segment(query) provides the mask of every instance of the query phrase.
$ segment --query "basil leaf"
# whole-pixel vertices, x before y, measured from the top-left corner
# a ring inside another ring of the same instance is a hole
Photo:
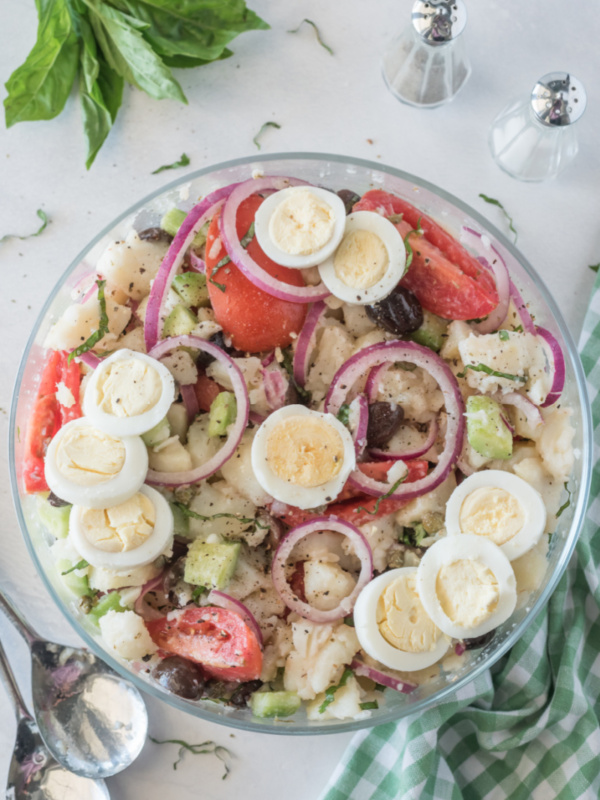
[[[354,673],[350,668],[346,668],[343,673],[341,678],[338,684],[327,688],[325,692],[325,699],[319,707],[318,712],[322,714],[331,703],[333,702],[336,691],[346,685],[348,680]]]
[[[489,197],[480,192],[479,197],[483,199],[486,203],[494,205],[500,208],[505,217],[509,224],[509,228],[514,235],[514,242],[516,243],[518,236],[518,234],[514,226],[512,217],[508,213],[501,202],[494,198]]]
[[[600,262],[597,264],[593,265],[589,265],[589,269],[596,273],[598,273],[598,272],[600,268]]]
[[[457,377],[464,378],[466,375],[466,370],[469,369],[479,372],[483,372],[491,376],[502,378],[518,382],[526,383],[529,379],[525,376],[519,376],[495,370],[484,364],[480,363],[475,365],[469,364],[465,365],[465,369],[461,372],[457,374]]]
[[[378,513],[380,504],[383,500],[388,499],[396,490],[407,478],[409,473],[408,474],[408,470],[405,475],[398,479],[384,495],[380,496],[377,500],[373,511],[369,511],[368,509],[363,506],[360,506],[355,509],[355,512],[364,511],[369,514],[374,516]]]
[[[421,236],[425,234],[421,226],[421,217],[418,217],[417,228],[410,231],[405,235],[404,240],[405,247],[406,251],[405,273],[411,265],[413,258],[413,252],[412,247],[409,241],[409,235],[414,234]]]
[[[556,514],[556,519],[560,518],[562,514],[571,504],[571,500],[572,494],[568,487],[568,482],[564,482],[564,488],[568,495],[568,497],[564,504],[559,508]]]
[[[268,121],[262,125],[260,129],[256,135],[253,139],[253,142],[260,151],[261,146],[258,140],[266,129],[269,127],[274,127],[272,128],[281,129],[281,125],[277,123],[272,121]]]
[[[49,220],[46,214],[42,209],[38,209],[36,213],[38,217],[42,220],[42,224],[37,231],[33,232],[33,233],[22,236],[15,234],[6,234],[0,238],[0,243],[12,238],[16,238],[20,240],[25,240],[29,238],[37,237],[44,231],[48,224]]]
[[[349,422],[349,416],[350,406],[347,404],[342,404],[337,415],[337,418],[343,425],[347,426]]]
[[[14,71],[5,84],[9,95],[4,99],[6,126],[10,127],[18,122],[51,119],[57,116],[62,110],[70,93],[77,71],[79,48],[71,17],[65,0],[37,0],[38,16],[39,21],[36,41],[25,62]]]
[[[163,62],[169,67],[182,69],[193,68],[211,63],[211,60],[186,56],[184,55],[172,55],[172,56],[161,54]],[[223,60],[232,56],[233,52],[226,47],[216,60]]]
[[[318,43],[325,49],[333,56],[334,54],[332,48],[325,43],[322,38],[319,30],[316,24],[312,20],[305,18],[298,26],[296,29],[286,31],[289,33],[297,33],[300,29],[304,23],[306,23],[313,27]]]
[[[223,763],[224,769],[224,773],[222,779],[226,778],[230,771],[228,760],[232,755],[231,751],[225,747],[210,740],[197,744],[191,744],[183,740],[174,739],[162,740],[158,740],[149,735],[149,740],[155,744],[174,744],[179,746],[178,754],[178,758],[173,764],[173,770],[176,770],[186,751],[195,755],[200,754],[214,754]]]
[[[172,163],[167,165],[163,165],[156,169],[150,174],[157,174],[163,171],[177,168],[187,166],[190,164],[190,160],[187,154],[183,153],[178,161]]]
[[[79,356],[93,348],[109,331],[109,321],[106,309],[106,303],[104,291],[106,282],[105,280],[97,280],[96,283],[98,287],[98,299],[100,308],[99,323],[98,329],[91,334],[85,342],[70,352],[67,360],[69,365],[74,358]]]

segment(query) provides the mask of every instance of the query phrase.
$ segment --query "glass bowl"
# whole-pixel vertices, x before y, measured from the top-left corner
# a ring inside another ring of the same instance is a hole
[[[177,708],[207,720],[246,730],[293,735],[345,732],[390,722],[440,703],[489,667],[514,645],[547,602],[567,565],[583,523],[591,473],[591,419],[583,371],[571,336],[554,300],[531,265],[500,232],[469,206],[437,187],[403,172],[367,161],[334,155],[293,153],[238,159],[194,172],[158,190],[127,210],[85,247],[62,276],[42,309],[26,348],[18,374],[11,411],[10,460],[12,491],[19,521],[28,549],[42,578],[59,608],[88,646],[116,670],[133,681],[141,689]],[[35,497],[25,495],[20,479],[24,437],[19,436],[26,428],[44,357],[42,344],[50,326],[69,303],[71,289],[93,270],[98,258],[109,242],[122,238],[132,225],[140,230],[157,224],[163,213],[172,205],[190,209],[196,200],[218,187],[251,177],[254,169],[270,174],[294,176],[336,190],[347,188],[361,194],[374,187],[387,190],[411,201],[457,236],[463,224],[487,234],[506,260],[512,278],[535,313],[536,321],[554,334],[565,352],[567,375],[564,399],[573,409],[576,462],[569,486],[573,501],[560,517],[549,551],[546,574],[541,585],[499,630],[493,641],[480,651],[468,651],[466,662],[458,671],[441,675],[408,695],[387,690],[384,704],[367,719],[346,721],[308,721],[302,710],[291,719],[271,720],[253,718],[249,710],[239,710],[209,701],[189,701],[165,692],[143,674],[134,671],[131,666],[105,651],[92,626],[58,576],[49,553],[50,536],[40,524],[35,508]]]

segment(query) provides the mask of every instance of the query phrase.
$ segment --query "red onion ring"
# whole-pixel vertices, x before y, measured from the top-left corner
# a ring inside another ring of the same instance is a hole
[[[279,369],[269,370],[264,368],[261,370],[267,403],[272,411],[282,408],[286,402],[286,397],[289,386],[289,382]]]
[[[536,330],[538,335],[545,341],[550,351],[553,364],[553,377],[550,391],[541,406],[547,407],[557,402],[561,395],[564,388],[566,372],[565,361],[562,349],[554,336],[546,329],[539,327]]]
[[[134,604],[134,611],[145,620],[154,620],[163,618],[164,614],[149,606],[144,600],[146,594],[151,591],[162,585],[165,572],[163,571],[157,576],[151,579],[142,586],[140,594]]]
[[[353,525],[337,518],[324,516],[301,524],[292,529],[281,541],[273,557],[271,572],[274,586],[286,606],[304,618],[316,623],[329,623],[334,622],[350,614],[359,593],[372,578],[373,566],[371,549],[364,535]],[[361,563],[361,569],[356,585],[350,594],[342,600],[337,607],[328,611],[318,610],[296,597],[287,581],[285,569],[287,560],[296,544],[311,532],[330,530],[344,534],[354,544],[355,552]]]
[[[369,402],[375,402],[377,397],[379,380],[389,367],[389,363],[382,363],[370,370],[365,387],[365,391]]]
[[[544,424],[544,419],[538,407],[527,397],[517,392],[510,392],[504,395],[500,394],[494,395],[494,399],[501,404],[514,406],[525,416],[529,425],[534,428],[540,424]]]
[[[357,675],[369,678],[377,683],[405,694],[409,694],[418,687],[412,684],[407,683],[399,679],[385,673],[378,669],[374,668],[355,658],[351,663],[350,667]]]
[[[371,448],[369,452],[374,459],[380,461],[395,460],[400,460],[407,461],[421,457],[431,449],[435,443],[438,435],[439,429],[437,421],[433,420],[430,425],[427,437],[424,443],[411,449],[406,450],[400,453],[378,448]]]
[[[505,416],[504,414],[500,413],[500,418],[502,422],[507,428],[510,432],[513,437],[514,437],[515,433],[515,428]]]
[[[195,390],[194,385],[190,384],[188,385],[182,385],[179,387],[182,398],[187,414],[190,424],[200,412],[197,396]]]
[[[367,441],[367,433],[369,416],[368,403],[365,395],[361,394],[354,399],[350,404],[349,409],[349,426],[354,444],[357,457],[362,455],[366,447]]]
[[[91,351],[88,351],[76,357],[79,361],[85,364],[92,369],[96,369],[96,368],[102,361],[102,359]]]
[[[145,317],[144,331],[146,348],[148,352],[154,347],[161,336],[162,332],[164,306],[173,280],[195,236],[206,221],[212,217],[238,184],[232,184],[215,191],[208,195],[199,203],[192,208],[185,218],[173,240],[163,260],[151,287]]]
[[[256,619],[249,610],[242,602],[219,590],[212,589],[207,597],[207,604],[223,608],[237,613],[254,633],[262,649],[263,647],[263,636],[259,625]]]
[[[198,272],[202,274],[206,274],[206,266],[205,261],[195,254],[193,250],[190,250],[189,255],[190,265],[193,271]]]
[[[327,307],[323,301],[318,301],[311,306],[297,340],[293,360],[293,375],[294,379],[299,386],[304,387],[308,374],[310,357],[315,346],[318,326]]]
[[[447,415],[447,427],[444,448],[435,467],[426,477],[412,483],[400,485],[390,497],[394,499],[410,500],[434,489],[446,479],[461,452],[465,428],[465,406],[456,379],[446,363],[430,349],[412,342],[392,341],[370,346],[358,352],[344,363],[334,377],[325,401],[325,411],[336,415],[347,394],[359,378],[372,367],[382,363],[407,361],[422,367],[436,380],[444,396]],[[351,485],[372,496],[378,497],[388,493],[390,485],[366,476],[360,470],[356,470],[348,477]]]
[[[236,227],[237,212],[240,205],[247,197],[270,189],[279,190],[293,186],[308,185],[305,181],[293,178],[281,177],[266,177],[257,179],[251,179],[240,184],[232,191],[224,205],[219,221],[221,239],[231,260],[254,285],[274,297],[296,303],[307,303],[323,299],[331,294],[324,285],[296,287],[279,280],[267,272],[252,258],[241,244]]]
[[[223,465],[236,451],[248,422],[249,414],[249,399],[245,380],[238,366],[221,348],[193,334],[188,334],[162,340],[148,353],[152,358],[160,359],[177,347],[189,347],[207,352],[227,368],[237,403],[237,414],[235,422],[230,426],[229,433],[226,441],[216,454],[204,464],[191,470],[183,472],[166,472],[148,471],[146,482],[153,485],[168,486],[179,486],[192,484],[209,477],[220,469]]]
[[[509,279],[510,292],[510,296],[514,303],[515,304],[516,310],[525,331],[534,335],[536,334],[535,326],[525,303],[519,291],[511,279]]]
[[[470,228],[462,226],[461,235],[461,242],[470,246],[480,256],[477,260],[493,273],[499,300],[495,309],[480,323],[473,325],[480,334],[486,334],[497,330],[507,317],[510,300],[510,280],[505,261],[491,242],[487,243],[487,237]]]

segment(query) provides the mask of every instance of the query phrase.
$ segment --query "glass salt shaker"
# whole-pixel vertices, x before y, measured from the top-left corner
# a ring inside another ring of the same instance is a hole
[[[412,9],[411,24],[386,47],[382,61],[383,76],[389,89],[400,101],[418,107],[433,108],[451,101],[468,78],[471,70],[462,34],[467,22],[467,12],[463,0],[416,0]]]
[[[493,158],[502,169],[513,177],[525,181],[540,181],[557,176],[575,157],[578,151],[577,133],[573,125],[582,115],[586,106],[586,94],[583,86],[578,79],[566,72],[553,72],[545,75],[535,84],[529,98],[513,100],[501,111],[492,124],[489,137],[489,144]]]

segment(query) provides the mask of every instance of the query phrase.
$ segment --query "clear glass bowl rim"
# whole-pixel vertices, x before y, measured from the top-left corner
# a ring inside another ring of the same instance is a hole
[[[591,412],[584,373],[574,341],[558,307],[542,280],[527,259],[489,220],[454,195],[419,177],[387,165],[349,156],[316,152],[283,152],[256,156],[248,156],[214,164],[184,175],[150,193],[114,219],[84,247],[61,276],[41,309],[23,352],[14,387],[9,424],[9,463],[12,497],[22,534],[37,571],[54,602],[86,645],[123,677],[130,680],[142,691],[150,694],[173,707],[205,720],[232,728],[268,734],[293,735],[315,735],[354,732],[365,728],[396,722],[403,717],[419,713],[449,698],[497,662],[518,640],[545,606],[567,566],[583,526],[591,482],[593,445]],[[543,591],[528,613],[499,646],[468,673],[439,691],[407,707],[378,713],[375,719],[341,722],[332,726],[313,727],[309,724],[291,727],[274,722],[270,725],[211,712],[175,695],[168,695],[144,681],[98,646],[94,640],[79,624],[51,585],[29,535],[20,501],[15,459],[16,416],[19,393],[26,364],[38,330],[65,280],[95,245],[124,219],[145,207],[151,200],[201,176],[241,165],[261,165],[282,160],[315,161],[330,161],[392,175],[428,190],[473,218],[501,244],[518,262],[532,280],[560,328],[575,374],[582,410],[582,438],[583,442],[581,486],[571,527],[556,567]]]

